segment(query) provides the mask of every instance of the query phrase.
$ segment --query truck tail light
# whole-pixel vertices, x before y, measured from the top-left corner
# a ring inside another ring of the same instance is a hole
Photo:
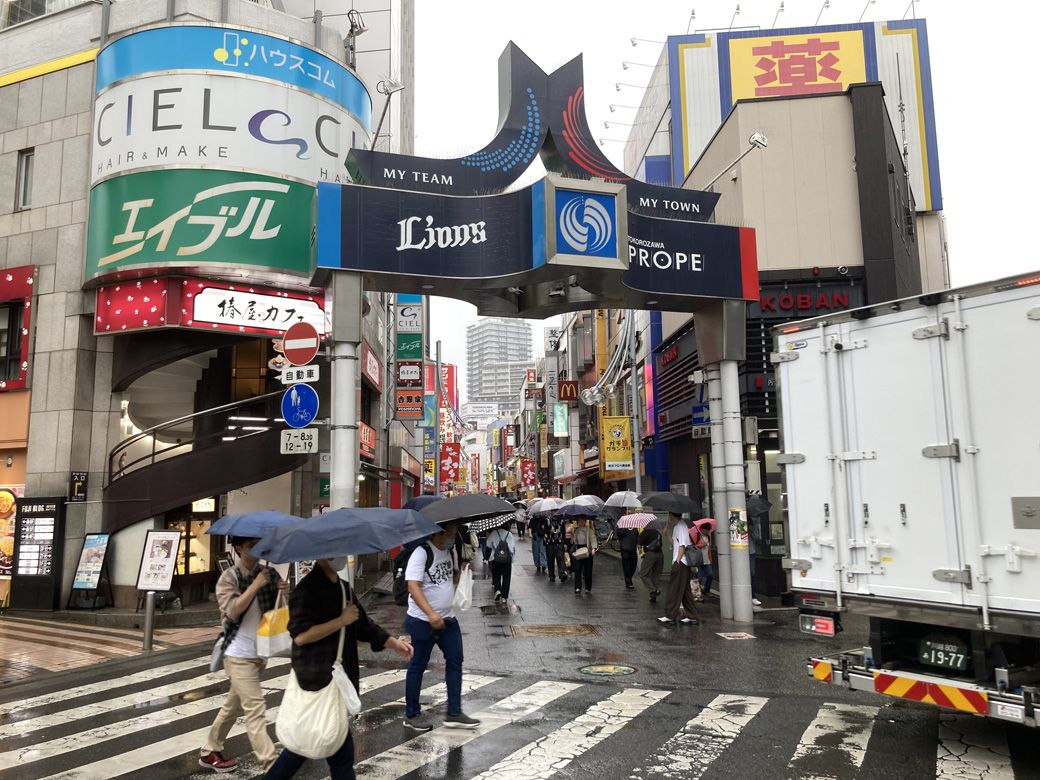
[[[801,632],[822,636],[833,637],[836,635],[836,622],[834,618],[810,614],[801,614],[799,617],[799,626]]]

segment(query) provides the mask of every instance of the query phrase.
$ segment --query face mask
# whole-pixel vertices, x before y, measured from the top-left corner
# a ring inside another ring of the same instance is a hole
[[[331,567],[334,571],[338,572],[347,566],[348,560],[348,556],[337,557],[328,559]]]

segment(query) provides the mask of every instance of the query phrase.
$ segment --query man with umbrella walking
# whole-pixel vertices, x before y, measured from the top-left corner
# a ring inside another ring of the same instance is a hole
[[[508,519],[488,534],[487,543],[490,555],[490,560],[492,583],[496,603],[507,601],[510,587],[512,563],[516,552],[516,541],[513,535],[508,529]]]
[[[344,633],[342,645],[342,665],[356,690],[361,690],[357,646],[360,641],[368,642],[374,652],[390,648],[407,660],[412,656],[412,646],[394,637],[374,622],[357,602],[348,585],[340,579],[338,572],[347,566],[347,556],[337,558],[319,559],[314,569],[299,582],[291,597],[288,630],[293,639],[292,652],[292,668],[300,687],[307,691],[317,691],[332,683],[333,666],[340,648],[340,634]],[[349,780],[353,778],[354,744],[352,728],[340,748],[326,759],[333,780]],[[265,780],[285,780],[294,776],[307,759],[285,748],[265,776]]]
[[[478,728],[480,721],[466,715],[462,710],[461,696],[463,653],[462,633],[453,608],[454,592],[461,572],[452,550],[459,526],[458,520],[452,519],[439,522],[441,531],[430,538],[429,542],[417,548],[410,557],[405,574],[409,592],[407,616],[405,623],[415,651],[408,667],[406,679],[406,709],[405,726],[419,732],[429,732],[434,726],[422,712],[419,701],[423,678],[434,646],[440,647],[445,659],[445,680],[448,696],[448,707],[444,725],[453,728]]]
[[[546,521],[545,542],[545,550],[548,563],[548,580],[554,583],[558,569],[560,583],[566,582],[568,578],[566,571],[564,559],[565,545],[565,531],[562,519],[554,517],[551,512]]]

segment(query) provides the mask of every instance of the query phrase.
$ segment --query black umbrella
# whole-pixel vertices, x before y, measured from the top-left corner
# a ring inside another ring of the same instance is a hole
[[[644,507],[679,515],[690,512],[701,512],[701,507],[687,496],[679,493],[662,491],[643,494],[640,499]]]
[[[403,506],[404,509],[412,509],[418,511],[429,504],[443,500],[443,497],[434,495],[429,495],[425,494],[413,498]]]
[[[478,520],[499,515],[516,513],[515,507],[507,501],[485,494],[478,493],[458,496],[428,504],[419,511],[428,519],[435,523],[441,524],[452,521],[467,523]]]

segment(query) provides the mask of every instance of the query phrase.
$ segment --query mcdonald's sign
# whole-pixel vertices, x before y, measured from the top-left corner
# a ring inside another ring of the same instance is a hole
[[[579,399],[579,386],[577,381],[569,381],[560,381],[558,384],[558,398],[560,403],[566,403],[577,402]]]

